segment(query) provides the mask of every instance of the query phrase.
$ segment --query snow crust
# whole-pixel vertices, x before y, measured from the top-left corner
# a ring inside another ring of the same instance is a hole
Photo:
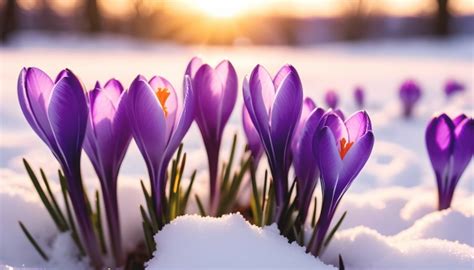
[[[261,229],[248,223],[240,214],[229,214],[220,218],[202,217],[195,215],[190,215],[179,217],[164,228],[154,237],[158,247],[152,260],[147,263],[147,270],[164,269],[275,269],[337,269],[330,266],[325,265],[319,260],[304,252],[304,248],[296,244],[288,244],[287,239],[280,235],[275,225]]]

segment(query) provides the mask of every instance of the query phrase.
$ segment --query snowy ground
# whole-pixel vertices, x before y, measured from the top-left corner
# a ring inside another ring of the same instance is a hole
[[[157,74],[167,77],[178,90],[188,60],[195,55],[201,55],[206,61],[215,64],[222,58],[229,58],[235,66],[241,80],[258,62],[274,72],[285,63],[293,64],[299,71],[306,95],[313,97],[317,103],[324,106],[322,99],[325,89],[334,88],[341,94],[343,110],[348,114],[355,110],[352,94],[355,85],[363,85],[367,91],[367,109],[372,119],[376,142],[371,158],[344,198],[339,211],[349,211],[342,228],[322,258],[323,263],[337,265],[337,255],[342,254],[349,269],[412,268],[433,268],[468,269],[474,267],[474,163],[470,164],[461,180],[455,196],[453,209],[439,213],[433,212],[436,206],[436,186],[424,145],[424,129],[428,120],[434,113],[447,112],[453,116],[463,112],[472,117],[474,104],[474,38],[458,38],[447,41],[417,40],[373,43],[336,44],[300,48],[274,47],[251,47],[229,48],[146,44],[110,37],[92,40],[75,37],[62,37],[36,36],[30,34],[19,36],[10,47],[0,47],[0,265],[29,266],[45,265],[20,231],[17,221],[21,220],[43,244],[49,243],[56,265],[66,266],[68,252],[63,248],[70,239],[66,236],[55,237],[56,231],[37,198],[22,166],[21,157],[26,157],[35,168],[42,167],[53,179],[58,166],[46,147],[28,126],[19,108],[16,91],[17,76],[22,66],[38,66],[53,76],[62,68],[69,67],[91,88],[96,80],[103,82],[114,76],[128,86],[138,72],[148,77]],[[122,168],[120,179],[120,204],[125,246],[131,250],[141,237],[141,221],[137,207],[142,201],[138,180],[147,178],[144,164],[136,146],[132,144]],[[274,241],[275,251],[301,258],[301,268],[309,262],[324,269],[321,263],[303,254],[297,254],[297,249],[272,235],[272,227],[262,230],[248,226],[235,215],[218,220],[183,217],[165,229],[162,236],[157,236],[158,245],[186,239],[178,238],[179,228],[209,222],[210,226],[235,226],[246,238],[253,234],[263,235],[261,241]],[[414,78],[422,85],[424,93],[414,119],[407,121],[400,118],[397,94],[399,84],[406,78]],[[197,127],[193,125],[185,140],[185,149],[189,154],[186,176],[195,168],[199,169],[197,189],[206,192],[207,165],[202,157],[204,151]],[[468,91],[449,100],[445,99],[441,86],[447,78],[455,78],[465,83]],[[224,138],[229,138],[235,132],[241,134],[240,119],[242,102],[240,96]],[[91,191],[98,185],[89,162],[84,154],[83,159],[83,174]],[[172,261],[176,246],[171,246],[167,254],[171,254],[162,265],[188,268],[187,260]],[[231,142],[227,139],[224,143],[224,157]],[[240,136],[240,145],[243,146],[244,138]],[[262,242],[259,247],[269,247]],[[274,264],[262,264],[268,268]]]

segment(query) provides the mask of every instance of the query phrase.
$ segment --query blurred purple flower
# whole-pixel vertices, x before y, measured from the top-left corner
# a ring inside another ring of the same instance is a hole
[[[268,160],[273,179],[275,190],[275,195],[276,211],[275,220],[279,221],[286,204],[288,203],[288,173],[291,163],[291,144],[294,131],[300,118],[303,101],[302,85],[298,74],[293,66],[287,65],[282,67],[273,79],[265,69],[258,64],[253,70],[249,79],[244,78],[243,93],[246,108],[263,144]]]
[[[235,105],[237,97],[238,85],[238,80],[236,72],[232,64],[226,60],[221,61],[215,68],[203,63],[200,58],[194,57],[188,64],[185,74],[191,77],[194,90],[196,94],[196,105],[195,120],[200,130],[205,146],[207,152],[210,178],[210,204],[211,214],[217,210],[217,204],[219,200],[219,191],[217,179],[219,162],[219,153],[222,139],[223,131],[229,119]]]
[[[448,97],[452,96],[457,93],[465,91],[465,85],[458,81],[452,79],[447,81],[446,82],[444,88],[445,95]]]
[[[363,108],[365,103],[365,93],[364,89],[360,86],[357,86],[354,91],[354,97],[356,104],[359,109]]]
[[[332,109],[335,109],[338,105],[339,101],[339,97],[336,91],[332,90],[328,90],[325,95],[325,101],[328,107]]]
[[[399,95],[402,105],[403,109],[403,115],[408,118],[412,116],[414,106],[418,102],[421,97],[422,93],[420,86],[413,80],[407,80],[402,84],[400,88]]]
[[[313,146],[313,150],[318,158],[323,198],[321,211],[315,231],[308,246],[307,250],[316,256],[319,254],[337,207],[342,197],[361,170],[367,161],[371,153],[374,142],[374,136],[372,131],[370,118],[365,111],[359,111],[354,114],[344,122],[336,113],[328,113],[321,119]]]
[[[464,171],[472,158],[474,151],[474,120],[463,114],[452,120],[446,114],[442,114],[437,117],[434,117],[428,125],[425,134],[426,145],[433,169],[436,177],[438,189],[438,209],[442,210],[450,207],[454,192],[457,184]]]
[[[242,117],[244,132],[246,136],[248,145],[249,148],[252,156],[255,167],[256,167],[260,160],[263,153],[263,147],[258,133],[253,124],[247,109],[246,108],[244,103],[242,110]]]
[[[126,106],[134,140],[136,141],[137,145],[145,160],[151,184],[152,193],[155,204],[157,217],[161,217],[163,212],[163,204],[166,199],[165,189],[166,187],[166,176],[167,168],[171,159],[189,128],[193,120],[195,107],[195,95],[193,92],[192,85],[189,77],[185,75],[184,86],[184,99],[182,108],[179,108],[178,99],[173,86],[164,77],[154,76],[149,82],[142,76],[137,76],[124,96],[126,100]]]
[[[31,127],[48,146],[60,164],[67,180],[70,197],[86,250],[93,265],[101,268],[102,262],[98,244],[87,209],[85,200],[80,167],[81,152],[88,120],[88,108],[84,89],[78,78],[69,70],[62,70],[54,81],[40,69],[29,67],[31,68],[23,68],[19,76],[18,85],[18,92],[19,102],[24,115]]]
[[[316,186],[319,177],[318,156],[313,150],[312,145],[320,122],[325,112],[322,108],[315,108],[309,115],[305,121],[295,148],[293,152],[293,162],[297,183],[297,204],[299,211],[300,221],[303,225],[307,216],[309,207],[312,199],[312,195]]]
[[[120,266],[123,264],[122,249],[117,192],[117,181],[119,170],[131,140],[131,133],[125,107],[123,87],[119,81],[111,79],[102,87],[98,82],[93,90],[88,93],[89,97],[89,120],[84,143],[84,150],[89,157],[94,168],[100,180],[107,220],[109,233],[113,255],[116,261],[116,266]]]

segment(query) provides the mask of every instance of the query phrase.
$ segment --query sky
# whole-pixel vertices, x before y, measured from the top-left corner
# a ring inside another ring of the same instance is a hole
[[[309,17],[313,16],[324,17],[334,17],[345,13],[349,9],[356,7],[360,1],[364,11],[372,13],[379,13],[397,16],[411,16],[420,14],[433,13],[436,9],[436,0],[232,0],[228,1],[214,0],[167,0],[163,1],[151,0],[143,0],[142,4],[151,7],[163,7],[173,12],[197,12],[212,17],[231,18],[246,14],[273,15],[277,14],[294,16],[299,17]],[[134,6],[136,1],[124,0],[98,0],[99,6],[106,16],[117,17],[126,16],[134,11]],[[18,4],[23,8],[28,10],[37,8],[42,1],[48,1],[55,10],[66,15],[74,12],[81,0],[17,0]],[[474,1],[470,0],[450,0],[450,8],[453,13],[462,15],[474,13]],[[0,7],[5,1],[7,0],[0,0]]]

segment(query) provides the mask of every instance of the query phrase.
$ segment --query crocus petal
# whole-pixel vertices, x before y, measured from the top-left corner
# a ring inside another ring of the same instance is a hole
[[[101,91],[96,97],[94,103],[90,105],[91,107],[91,111],[92,131],[94,135],[95,144],[96,144],[98,158],[100,159],[101,163],[106,162],[108,163],[101,166],[109,167],[113,167],[114,145],[113,146],[114,139],[113,120],[116,113],[116,109],[114,105],[105,92]],[[87,136],[87,139],[90,139],[90,136]]]
[[[249,86],[252,104],[253,110],[254,108],[255,115],[260,127],[267,125],[268,127],[269,120],[269,116],[272,104],[274,99],[275,93],[275,89],[270,75],[263,66],[257,65],[253,70],[250,77],[249,82]]]
[[[349,136],[346,125],[345,124],[341,118],[337,114],[333,112],[330,112],[326,114],[326,115],[322,120],[320,125],[329,127],[333,133],[338,146],[340,142],[344,137],[348,143],[349,141]]]
[[[184,82],[185,95],[183,105],[183,110],[181,114],[178,122],[168,145],[166,149],[165,159],[169,160],[178,147],[191,125],[194,118],[195,108],[195,95],[192,87],[192,83],[190,77],[186,75]]]
[[[164,113],[153,90],[147,82],[137,77],[132,83],[130,87],[126,98],[128,111],[130,122],[132,128],[133,136],[140,150],[146,161],[151,168],[157,167],[161,161],[166,143],[165,135],[163,131],[166,130],[166,123]]]
[[[335,188],[337,183],[336,182],[343,165],[343,164],[338,151],[334,134],[329,127],[324,127],[317,133],[317,144],[314,149],[319,157],[325,157],[318,160],[321,176],[321,183],[324,190],[328,189],[331,190]]]
[[[453,124],[457,127],[461,122],[464,122],[462,121],[468,117],[464,114],[462,114],[458,115],[455,119],[452,120]]]
[[[325,112],[322,108],[317,108],[311,112],[306,121],[302,129],[300,139],[297,144],[297,149],[294,155],[294,165],[295,173],[299,181],[306,181],[306,179],[315,178],[316,176],[316,171],[319,172],[319,169],[317,165],[317,156],[311,147],[307,147],[313,145],[313,142],[316,137],[316,133],[318,129],[319,123],[323,116]]]
[[[49,103],[48,112],[48,116],[52,130],[63,160],[69,164],[62,164],[67,167],[70,163],[79,162],[83,141],[88,119],[88,112],[86,99],[83,87],[76,77],[73,75],[61,78],[53,89]]]
[[[367,161],[372,151],[374,142],[374,136],[372,132],[368,131],[356,142],[352,146],[347,153],[342,161],[343,165],[338,178],[338,181],[335,193],[340,197],[343,195],[352,182],[362,169]]]
[[[289,73],[293,71],[291,66],[287,64],[280,68],[280,69],[274,77],[273,79],[273,83],[276,90],[277,89],[279,88],[281,83],[286,77]]]
[[[27,99],[21,98],[21,100],[27,102],[32,116],[36,122],[38,130],[42,130],[39,134],[42,139],[50,145],[54,140],[47,114],[47,108],[53,87],[53,83],[50,77],[45,73],[39,69],[35,68],[28,68],[24,78],[24,90],[20,91]],[[21,108],[26,107],[24,104]]]
[[[367,131],[372,130],[372,128],[370,120],[366,111],[359,111],[350,116],[349,119],[345,121],[345,125],[346,125],[349,137],[349,142],[354,142],[358,141],[360,137],[367,133]]]
[[[465,118],[461,123],[457,125],[454,131],[455,136],[456,140],[453,150],[453,165],[452,172],[454,178],[459,178],[462,174],[468,165],[473,156],[474,150],[474,119],[470,118]]]
[[[243,127],[247,140],[247,142],[255,162],[259,160],[263,150],[258,132],[252,122],[252,120],[247,109],[245,105],[243,105],[242,111],[242,115]]]
[[[316,104],[315,103],[311,98],[307,97],[306,97],[303,102],[302,110],[301,111],[301,115],[295,129],[294,134],[292,145],[293,153],[295,150],[295,148],[298,141],[301,135],[300,134],[305,122],[307,119],[310,113],[316,108]]]
[[[425,137],[427,149],[429,154],[432,165],[435,171],[440,174],[443,174],[446,167],[448,163],[453,150],[454,144],[454,125],[451,120],[447,115],[443,114],[438,117],[434,118],[429,124],[426,130]]]
[[[300,117],[303,99],[303,96],[301,82],[297,73],[293,67],[289,67],[293,69],[281,83],[276,95],[272,110],[270,127],[273,144],[277,156],[281,156],[285,157],[286,153],[289,149],[295,127]]]
[[[185,72],[185,74],[189,76],[193,79],[195,75],[199,68],[203,65],[203,61],[198,57],[193,57],[191,61],[189,62]]]
[[[114,169],[117,174],[119,169],[119,168],[124,158],[129,145],[131,141],[132,133],[130,125],[128,120],[127,109],[127,104],[125,96],[125,92],[123,92],[118,101],[116,107],[116,111],[113,122],[113,128],[115,148],[114,159],[114,163],[116,167]]]
[[[221,81],[222,86],[223,85],[220,105],[218,109],[218,115],[220,115],[220,119],[218,125],[220,130],[223,130],[223,128],[228,121],[231,114],[235,105],[237,99],[238,83],[237,75],[235,70],[232,64],[229,61],[225,60],[218,64],[218,65],[215,69],[216,74],[217,74]]]
[[[114,79],[110,79],[105,85],[102,90],[108,97],[116,108],[117,107],[118,99],[119,101],[121,95],[124,90],[122,85],[118,80]]]
[[[223,89],[223,84],[213,68],[206,64],[204,64],[198,70],[193,81],[193,86],[196,96],[196,121],[200,129],[203,136],[207,138],[220,138],[221,131],[219,126],[221,122],[220,116],[215,109],[220,108]]]

